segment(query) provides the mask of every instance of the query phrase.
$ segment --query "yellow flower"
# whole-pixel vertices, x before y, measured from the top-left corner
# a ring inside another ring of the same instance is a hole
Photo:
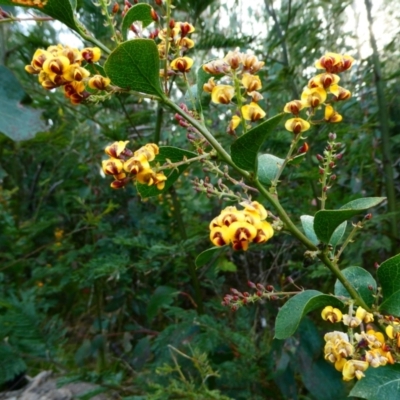
[[[242,62],[242,55],[239,51],[235,50],[236,51],[229,51],[225,57],[224,56],[224,60],[234,70],[238,68]]]
[[[291,113],[297,116],[302,109],[307,106],[300,100],[293,100],[285,104],[284,111],[284,112],[289,113]]]
[[[118,175],[122,172],[123,168],[123,164],[121,160],[114,158],[110,158],[112,159],[104,160],[102,162],[102,166],[103,172],[107,175]]]
[[[57,75],[62,75],[66,73],[67,73],[70,68],[70,62],[68,58],[63,56],[60,56],[56,57],[48,58],[44,61],[42,69],[46,73],[47,73],[50,78],[50,79],[54,81],[54,76]]]
[[[265,63],[258,60],[256,56],[248,54],[244,54],[242,55],[242,59],[243,67],[244,71],[248,71],[249,73],[254,74],[258,72],[264,65]]]
[[[191,68],[193,64],[193,59],[190,58],[186,56],[184,57],[179,57],[173,60],[170,65],[172,69],[183,73],[186,72],[190,71]]]
[[[92,48],[83,48],[85,49],[81,50],[81,54],[84,60],[89,63],[93,63],[98,61],[101,57],[101,52],[100,48],[96,47]]]
[[[117,141],[119,142],[114,142],[114,143],[110,145],[105,148],[105,153],[109,155],[110,157],[114,158],[118,158],[125,150],[127,143],[129,143],[129,141]]]
[[[334,53],[329,52],[319,59],[315,64],[316,68],[320,69],[324,69],[328,72],[333,73],[339,73],[351,68],[352,64],[353,64],[354,60],[351,56],[347,55],[342,55]]]
[[[339,86],[335,84],[334,84],[329,88],[330,92],[334,95],[334,100],[339,101],[341,101],[349,99],[351,97],[351,93],[350,91]]]
[[[230,224],[228,228],[228,234],[232,242],[233,248],[235,250],[242,250],[246,251],[250,242],[257,236],[257,229],[252,225],[246,222],[241,221],[237,221]]]
[[[217,226],[225,226],[229,227],[233,222],[244,221],[245,221],[245,216],[243,212],[236,209],[236,207],[230,206],[221,211],[220,215],[217,217],[215,222]]]
[[[141,148],[134,152],[134,156],[144,155],[149,162],[153,161],[155,158],[159,153],[159,148],[156,144],[152,143],[149,143],[144,146],[141,147]]]
[[[356,311],[356,317],[363,321],[365,323],[369,323],[374,321],[374,319],[373,314],[368,312],[364,309],[362,307],[358,307]]]
[[[332,323],[340,322],[342,319],[342,312],[338,309],[331,306],[327,306],[322,310],[321,315],[322,319],[330,321]]]
[[[245,213],[251,214],[256,216],[261,220],[262,220],[266,219],[268,214],[266,210],[263,205],[256,201],[250,202],[245,201],[240,203],[244,208],[245,209]]]
[[[85,78],[86,78],[90,76],[90,72],[77,64],[72,64],[70,67],[63,75],[64,78],[69,81],[81,81]]]
[[[262,88],[262,84],[260,79],[259,76],[252,75],[248,73],[244,73],[241,81],[244,87],[247,91],[247,92],[251,92],[256,91]]]
[[[328,122],[332,123],[336,123],[342,121],[343,117],[337,112],[334,109],[331,105],[327,105],[325,109],[325,112],[324,119]]]
[[[336,84],[339,82],[340,78],[339,76],[331,73],[325,73],[317,75],[309,80],[308,85],[309,88],[322,87],[325,89],[329,88],[331,85]]]
[[[229,233],[228,231],[228,227],[224,226],[218,227],[220,226],[215,226],[217,227],[212,228],[210,232],[210,239],[213,244],[218,247],[223,246],[229,243],[230,239]]]
[[[92,89],[103,90],[110,85],[110,79],[102,76],[100,75],[94,75],[93,77],[89,79],[88,86]]]
[[[348,381],[352,380],[356,377],[358,380],[364,377],[365,376],[363,372],[367,370],[369,365],[367,361],[355,360],[349,360],[344,364],[342,374],[343,372],[343,380]]]
[[[375,349],[367,351],[366,350],[365,357],[365,361],[367,361],[373,368],[377,368],[377,367],[386,365],[389,361],[387,357],[383,354],[382,355],[381,349]]]
[[[257,230],[257,234],[255,238],[253,240],[254,243],[263,243],[267,241],[274,236],[274,231],[271,225],[271,224],[266,221],[260,221],[253,226],[255,226]]]
[[[241,118],[239,116],[235,115],[233,115],[231,120],[228,126],[227,130],[229,133],[233,133],[236,128],[238,127],[241,122]]]
[[[214,75],[225,74],[231,70],[231,68],[229,64],[224,60],[215,60],[210,62],[203,65],[203,70],[208,73]]]
[[[186,37],[184,37],[176,40],[176,45],[180,48],[184,48],[189,49],[193,48],[195,44],[193,40]]]
[[[203,90],[208,93],[212,93],[213,88],[217,85],[216,84],[214,80],[214,77],[211,77],[208,81],[208,82],[203,85]]]
[[[310,129],[310,123],[301,118],[292,118],[288,120],[287,120],[285,124],[285,128],[289,131],[295,133],[293,134],[298,134],[307,130]]]
[[[319,106],[320,104],[325,102],[327,95],[326,91],[323,88],[319,87],[315,87],[317,88],[306,89],[302,92],[301,97],[302,102],[304,103],[306,107],[311,107],[315,108]]]
[[[61,238],[62,240],[64,234],[64,230],[59,228],[56,228],[54,232],[55,239],[57,242],[61,241]]]
[[[133,175],[138,175],[139,173],[146,175],[148,171],[152,171],[150,167],[149,163],[145,155],[144,154],[140,154],[132,157],[127,160],[123,165],[124,170],[127,172],[131,173]],[[142,178],[137,178],[140,179]]]
[[[254,122],[266,116],[266,114],[258,104],[254,102],[251,102],[250,104],[242,106],[241,111],[242,115],[245,120],[248,120]]]
[[[231,100],[234,96],[234,89],[232,86],[228,85],[217,85],[212,89],[211,96],[212,101],[217,104],[229,104]]]

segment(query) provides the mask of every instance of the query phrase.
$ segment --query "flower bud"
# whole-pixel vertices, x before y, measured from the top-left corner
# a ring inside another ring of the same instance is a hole
[[[152,8],[151,11],[151,16],[154,21],[157,22],[159,21],[159,17],[156,11]]]
[[[119,5],[118,3],[114,3],[112,10],[112,14],[116,14],[119,10]]]

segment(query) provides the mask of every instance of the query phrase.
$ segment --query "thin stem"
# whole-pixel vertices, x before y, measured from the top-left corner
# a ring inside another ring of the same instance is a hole
[[[91,36],[82,29],[79,29],[79,35],[86,40],[94,44],[104,51],[105,53],[110,54],[111,52],[111,50],[101,42],[95,38],[96,37]]]
[[[156,123],[154,135],[154,143],[158,145],[160,141],[161,137],[161,131],[163,115],[163,109],[159,103],[158,105],[156,119]]]
[[[292,141],[288,152],[284,161],[277,172],[275,177],[271,185],[271,191],[272,193],[276,193],[276,186],[278,185],[279,179],[283,171],[287,164],[290,160],[294,150],[296,149],[298,143],[301,138],[301,134],[297,134]]]
[[[210,157],[210,154],[208,153],[206,154],[200,155],[196,157],[190,158],[179,162],[173,163],[169,163],[160,167],[155,170],[157,171],[161,171],[166,169],[170,169],[178,167],[182,165],[189,164],[193,162],[197,161]]]
[[[326,253],[319,253],[318,257],[330,270],[338,279],[343,285],[347,291],[357,304],[366,310],[370,312],[371,310],[364,301],[355,289],[341,272],[338,266],[329,259]]]
[[[341,255],[349,243],[351,243],[357,231],[362,228],[362,227],[361,223],[358,223],[354,225],[352,230],[341,247],[334,259],[334,261],[337,265],[337,263],[339,260]]]
[[[110,14],[108,10],[108,7],[107,0],[100,0],[100,5],[104,16],[106,17],[107,23],[110,27],[112,35],[111,40],[115,41],[118,45],[120,43],[115,29],[113,18]]]
[[[166,3],[166,29],[165,50],[164,71],[164,90],[167,95],[168,95],[168,61],[169,43],[171,28],[170,29],[171,11],[171,0],[167,0]]]
[[[20,18],[11,16],[8,18],[0,19],[0,24],[3,23],[16,22],[33,21],[40,22],[49,21],[53,21],[55,20],[51,17],[32,17]]]
[[[245,119],[244,119],[241,111],[242,107],[242,99],[240,87],[240,83],[239,78],[238,80],[235,70],[233,73],[233,79],[235,87],[235,91],[237,103],[237,108],[241,118],[241,122],[243,130],[243,134],[247,132],[247,128]]]

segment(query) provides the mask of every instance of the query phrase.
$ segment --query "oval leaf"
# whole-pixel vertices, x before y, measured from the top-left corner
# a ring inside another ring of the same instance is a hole
[[[221,247],[213,247],[204,251],[198,255],[195,261],[196,268],[199,268],[207,264],[221,252]]]
[[[33,138],[37,132],[46,130],[46,126],[41,118],[42,111],[28,107],[28,106],[21,104],[22,99],[27,96],[22,87],[14,75],[4,66],[0,66],[0,132],[4,134],[15,141],[27,140]]]
[[[270,185],[273,180],[274,180],[277,173],[282,164],[283,164],[284,160],[275,156],[271,154],[263,154],[258,157],[258,164],[257,175],[261,183],[265,185]]]
[[[137,190],[142,198],[146,198],[158,195],[167,191],[179,177],[183,171],[187,168],[189,164],[184,164],[172,170],[170,169],[166,169],[162,172],[169,178],[165,181],[165,186],[162,190],[158,190],[156,186],[148,186],[144,184],[136,183]],[[188,159],[199,156],[195,153],[191,152],[174,147],[168,146],[163,146],[159,148],[159,153],[156,157],[152,164],[158,164],[163,165],[167,160],[167,159],[173,163],[183,161],[184,157]]]
[[[296,295],[286,302],[283,307],[279,311],[276,319],[275,330],[275,339],[285,339],[291,336],[296,332],[301,320],[305,315],[314,310],[329,305],[340,308],[344,308],[344,304],[339,300],[333,296],[327,295],[315,290],[307,290]]]
[[[368,210],[368,209],[376,206],[385,200],[387,198],[381,197],[371,197],[369,198],[363,198],[352,201],[343,206],[338,210],[322,210],[317,212],[314,219],[314,229],[317,236],[322,243],[329,243],[332,235],[339,225],[357,215]]]
[[[372,306],[375,300],[374,294],[376,293],[377,288],[377,284],[375,280],[369,272],[362,268],[357,266],[352,266],[341,271],[344,276],[351,284],[360,296],[365,302],[368,306]],[[334,291],[335,295],[350,298],[352,297],[350,295],[338,279],[335,284]]]
[[[143,3],[141,4],[137,4],[132,6],[125,15],[122,24],[122,33],[124,40],[126,40],[128,31],[133,23],[139,21],[142,23],[142,27],[144,28],[151,24],[154,21],[151,14],[152,7],[147,4]]]
[[[76,4],[72,4],[69,0],[47,0],[45,7],[33,7],[16,3],[10,0],[0,0],[0,5],[6,5],[26,7],[33,8],[38,10],[62,22],[70,28],[79,33],[79,28],[76,22],[74,15],[74,11],[76,7]]]
[[[397,255],[388,259],[381,264],[377,271],[377,276],[379,280],[382,290],[383,300],[388,299],[391,295],[400,290],[400,254]]]
[[[153,40],[147,39],[135,39],[120,44],[110,55],[104,64],[104,68],[107,75],[111,80],[113,84],[125,89],[155,95],[164,96],[160,85],[159,76],[159,56],[156,44]]]
[[[330,239],[329,244],[331,244],[334,248],[338,245],[342,238],[346,230],[347,225],[347,221],[345,221],[337,227],[333,233]]]
[[[276,128],[282,119],[284,114],[282,113],[267,120],[250,130],[235,141],[231,147],[231,154],[233,162],[240,168],[250,171],[256,171],[256,166],[257,157],[261,146],[264,142],[269,134]]]
[[[307,215],[303,215],[300,217],[303,229],[306,236],[313,244],[318,245],[319,241],[314,231],[314,226],[313,228],[314,221],[314,217],[312,216]]]
[[[350,396],[370,400],[398,400],[399,396],[400,374],[400,364],[395,364],[393,365],[388,365],[377,368],[369,368],[365,373],[366,377],[358,381],[350,392]]]
[[[380,311],[393,316],[399,317],[400,315],[400,290],[391,295],[390,297],[385,299],[382,303],[379,308]]]

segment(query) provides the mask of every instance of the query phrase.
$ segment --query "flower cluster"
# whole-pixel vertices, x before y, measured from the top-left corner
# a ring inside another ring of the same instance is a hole
[[[42,87],[48,90],[63,86],[65,96],[70,99],[72,104],[79,104],[90,95],[86,90],[87,85],[94,90],[105,90],[110,83],[110,79],[99,75],[90,76],[90,72],[81,65],[85,63],[91,64],[98,61],[101,56],[101,50],[97,47],[80,50],[71,47],[58,44],[57,46],[49,46],[46,50],[38,49],[34,54],[31,63],[24,68],[28,73],[37,75]]]
[[[177,22],[170,20],[169,29],[165,28],[158,32],[158,38],[162,41],[157,45],[159,54],[161,60],[168,59],[168,53],[174,54],[174,58],[168,66],[168,75],[178,72],[183,73],[189,72],[193,64],[193,59],[184,55],[189,49],[193,48],[195,44],[193,40],[187,37],[196,30],[189,22]],[[161,76],[166,72],[162,69],[160,72]]]
[[[16,4],[31,7],[35,7],[42,8],[47,5],[48,0],[11,0],[12,2]]]
[[[301,100],[293,100],[286,104],[284,108],[284,112],[293,114],[294,118],[287,120],[285,124],[285,128],[296,135],[309,129],[311,124],[298,116],[301,110],[307,108],[309,116],[313,116],[316,110],[325,105],[324,117],[324,121],[333,123],[342,121],[342,116],[333,108],[332,103],[349,99],[351,95],[350,91],[339,86],[338,84],[340,77],[336,74],[350,69],[354,61],[352,57],[348,55],[342,55],[334,53],[327,53],[317,61],[315,65],[317,69],[324,69],[324,72],[315,76],[310,79],[307,86],[303,91],[301,95]]]
[[[115,179],[110,186],[114,189],[118,189],[124,187],[132,180],[150,186],[155,185],[160,191],[164,188],[167,178],[163,172],[158,172],[152,169],[149,163],[154,160],[157,154],[159,154],[159,147],[155,144],[149,143],[139,149],[133,153],[125,147],[129,141],[118,141],[106,147],[105,152],[110,158],[102,161],[102,170],[107,175],[112,175]]]
[[[264,285],[260,283],[255,284],[254,282],[248,281],[247,284],[250,288],[256,291],[253,293],[245,292],[241,292],[234,288],[230,288],[230,293],[225,295],[221,304],[223,306],[229,306],[232,311],[237,311],[241,307],[247,304],[255,303],[255,302],[267,299],[270,300],[277,300],[282,293],[276,293],[274,287],[271,285]]]
[[[230,206],[224,209],[219,216],[213,219],[209,225],[210,231],[210,240],[217,246],[223,246],[232,243],[233,250],[247,250],[250,243],[263,243],[270,239],[274,233],[272,226],[265,220],[267,216],[267,212],[261,204],[255,201],[249,202],[244,202],[240,203],[244,208],[244,210],[237,210],[235,206]]]
[[[258,60],[256,56],[234,50],[229,52],[223,59],[217,59],[203,65],[204,71],[214,76],[209,79],[203,86],[203,90],[211,94],[211,99],[213,103],[226,105],[231,104],[234,97],[236,98],[237,109],[230,122],[227,131],[232,134],[242,121],[242,119],[253,122],[265,117],[266,113],[257,103],[264,97],[258,91],[263,87],[260,78],[257,74],[264,65],[264,62]],[[214,79],[222,75],[230,84],[217,84]],[[243,104],[248,100],[250,104]]]
[[[364,331],[363,324],[368,324],[374,321],[374,315],[359,306],[354,314],[352,304],[348,314],[343,315],[339,309],[328,306],[323,309],[321,315],[324,320],[334,323],[342,321],[342,323],[352,329],[361,326],[361,332],[350,336],[346,333],[338,331],[329,332],[324,337],[326,343],[324,349],[324,353],[325,359],[333,363],[336,369],[341,372],[345,381],[351,380],[355,378],[360,379],[364,377],[364,371],[370,366],[374,368],[385,365],[388,363],[393,364],[394,360],[389,347],[385,342],[384,335],[380,332],[370,329]]]

